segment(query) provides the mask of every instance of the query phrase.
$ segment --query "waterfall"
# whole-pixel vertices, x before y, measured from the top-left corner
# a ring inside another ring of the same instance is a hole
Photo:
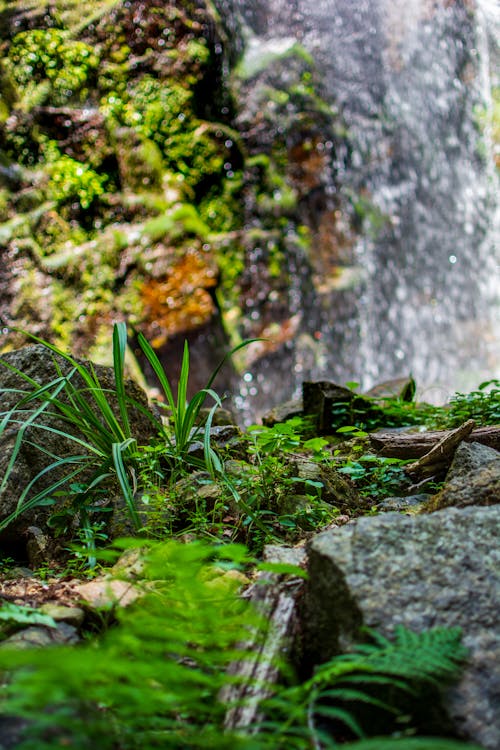
[[[224,0],[223,11],[237,15],[244,30],[247,61],[262,59],[297,42],[312,56],[322,81],[324,94],[341,114],[347,131],[348,155],[331,166],[336,179],[323,192],[346,198],[361,196],[366,209],[343,271],[350,288],[339,303],[339,282],[328,278],[328,263],[314,277],[314,292],[302,300],[303,332],[309,320],[314,331],[303,348],[299,333],[286,364],[290,392],[303,377],[359,381],[364,388],[382,380],[412,373],[420,387],[420,397],[442,401],[454,391],[475,388],[482,379],[499,377],[499,187],[491,139],[491,93],[498,54],[494,32],[500,30],[500,10],[493,0],[242,0]],[[272,369],[259,373],[260,390],[282,393],[283,371],[274,385]]]

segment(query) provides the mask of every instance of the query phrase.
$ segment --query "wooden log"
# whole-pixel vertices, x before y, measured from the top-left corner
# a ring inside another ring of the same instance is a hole
[[[229,669],[229,673],[236,678],[235,682],[223,688],[218,699],[229,706],[225,717],[224,726],[227,731],[242,729],[251,734],[258,729],[258,725],[262,718],[260,708],[261,702],[270,696],[273,684],[277,682],[283,657],[292,647],[297,625],[296,602],[304,584],[304,579],[297,576],[265,572],[261,573],[256,583],[250,587],[246,595],[254,604],[259,614],[263,617],[267,624],[263,638],[260,630],[251,634],[248,642],[244,644],[245,649],[253,653],[253,658],[234,663]],[[289,549],[281,547],[270,546],[265,548],[264,559],[268,562],[298,565],[304,563],[306,555],[304,549]]]
[[[454,431],[446,431],[412,432],[396,432],[382,431],[370,434],[369,437],[372,448],[382,456],[406,459],[422,457],[427,453],[445,437]],[[475,429],[463,439],[468,442],[477,442],[500,451],[500,426],[486,426]]]
[[[406,474],[416,481],[429,477],[435,476],[446,470],[451,463],[456,449],[459,443],[470,435],[475,425],[475,420],[468,420],[453,431],[446,433],[438,443],[433,446],[430,451],[413,463],[406,466],[404,470]]]

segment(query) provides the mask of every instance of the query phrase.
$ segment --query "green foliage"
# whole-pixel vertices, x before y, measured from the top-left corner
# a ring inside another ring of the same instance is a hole
[[[245,678],[235,678],[227,668],[236,660],[252,664],[257,657],[245,645],[250,628],[258,644],[267,627],[238,593],[239,581],[231,572],[250,562],[245,549],[239,546],[211,547],[199,543],[183,544],[172,542],[157,544],[140,542],[147,565],[141,581],[136,583],[140,598],[126,609],[115,610],[116,624],[96,640],[75,646],[33,650],[0,649],[0,671],[9,675],[1,684],[0,716],[27,720],[17,750],[46,750],[65,745],[80,750],[116,750],[151,750],[162,748],[240,748],[244,750],[298,750],[336,748],[339,721],[360,737],[364,734],[359,715],[360,706],[369,706],[379,713],[398,713],[380,694],[383,689],[411,695],[432,685],[444,683],[455,677],[465,654],[458,630],[434,630],[417,634],[398,627],[393,642],[371,632],[372,640],[317,667],[313,676],[300,685],[275,685],[272,696],[261,702],[262,721],[236,734],[223,730],[225,711],[232,706],[224,702],[222,690]],[[407,737],[385,739],[393,750],[465,750],[465,744],[439,739]],[[382,737],[348,745],[353,750],[383,748]],[[247,694],[261,686],[245,682]],[[123,542],[124,549],[138,544]]]
[[[394,398],[372,399],[354,395],[352,399],[335,402],[332,408],[332,427],[339,433],[357,430],[367,432],[382,428],[420,425],[429,429],[444,429],[456,427],[469,419],[474,419],[478,425],[494,424],[500,422],[500,381],[493,379],[481,383],[477,389],[467,394],[456,393],[445,406],[437,406]],[[363,435],[352,435],[359,437]]]
[[[408,461],[366,453],[356,458],[350,458],[337,470],[354,481],[361,495],[371,498],[375,501],[379,501],[391,495],[398,494],[410,484],[403,468]]]
[[[245,551],[237,547],[213,549],[198,544],[184,545],[172,542],[148,547],[148,564],[140,600],[130,608],[117,611],[118,624],[96,642],[75,647],[25,651],[1,650],[0,670],[9,670],[10,680],[2,684],[4,715],[25,717],[30,720],[25,738],[17,750],[40,750],[69,745],[77,750],[122,748],[126,749],[235,747],[235,739],[223,734],[221,726],[225,708],[218,700],[219,689],[230,680],[224,671],[235,658],[254,659],[242,646],[250,625],[258,625],[247,604],[236,596],[237,580],[223,574],[223,566],[234,567],[245,561]]]
[[[477,389],[467,394],[457,393],[453,396],[447,406],[434,412],[429,421],[439,426],[453,428],[470,419],[474,419],[478,425],[496,424],[500,422],[500,380],[494,379],[481,383]]]
[[[49,454],[48,464],[26,486],[21,493],[16,510],[0,522],[0,530],[8,526],[26,511],[39,505],[56,504],[51,521],[54,530],[66,531],[77,516],[93,564],[96,539],[102,538],[102,525],[94,516],[107,511],[109,503],[98,503],[100,493],[108,490],[113,484],[118,486],[123,497],[127,514],[136,531],[143,530],[144,523],[136,497],[141,496],[151,498],[151,487],[159,488],[154,494],[156,505],[162,496],[160,490],[161,481],[175,480],[188,469],[198,468],[206,471],[212,479],[227,479],[220,459],[212,447],[210,431],[215,411],[221,404],[221,400],[211,386],[225,360],[220,363],[208,380],[207,387],[199,391],[188,402],[189,350],[186,341],[177,391],[175,396],[156,353],[142,334],[137,333],[137,342],[156,376],[166,400],[168,426],[127,395],[124,378],[127,333],[125,323],[116,323],[113,330],[113,352],[114,390],[104,390],[91,363],[84,364],[55,346],[34,336],[25,334],[68,362],[72,369],[64,376],[54,359],[58,376],[51,382],[41,386],[20,371],[15,371],[30,386],[11,410],[0,412],[0,435],[15,424],[17,431],[16,440],[6,473],[0,486],[0,493],[11,477],[17,457],[31,427],[59,435],[75,447],[75,452],[63,457]],[[150,420],[158,438],[156,446],[138,446],[129,412],[131,407],[143,412]],[[203,444],[203,459],[192,456],[189,448],[199,439]],[[48,486],[36,492],[37,483],[48,475],[58,477]],[[205,420],[199,418],[208,397],[214,402]],[[61,419],[66,428],[60,430],[52,422]],[[230,356],[249,342],[244,342],[226,356]],[[42,453],[46,452],[41,442],[35,445]],[[83,385],[76,386],[73,381],[78,377]],[[143,481],[143,487],[138,486],[138,477]]]
[[[307,447],[303,443],[301,434],[304,424],[302,418],[294,418],[271,427],[255,426],[248,428],[248,449],[251,463],[240,462],[232,480],[240,498],[244,499],[247,508],[242,520],[242,530],[245,534],[244,540],[253,551],[260,551],[266,542],[275,541],[295,542],[306,531],[326,525],[338,514],[338,509],[324,502],[321,497],[323,488],[323,482],[296,475],[295,459],[303,457],[302,447],[313,452],[312,460],[323,460],[324,441],[320,438]]]
[[[344,725],[355,737],[364,738],[368,730],[363,727],[361,710],[368,706],[379,712],[398,715],[402,710],[397,708],[398,695],[409,693],[416,696],[431,686],[446,684],[457,677],[466,653],[460,642],[460,629],[437,629],[416,633],[399,626],[395,629],[394,640],[389,640],[372,631],[368,631],[373,642],[356,645],[351,652],[340,655],[317,667],[312,677],[302,684],[285,689],[270,700],[269,705],[275,711],[269,725],[276,734],[274,738],[276,748],[339,748],[335,737],[335,726]],[[439,747],[440,740],[420,740],[430,748]],[[394,746],[405,750],[406,737],[400,740],[393,740]],[[375,747],[377,742],[383,743],[382,738],[373,741]],[[351,748],[358,750],[358,743],[354,743]],[[390,703],[385,696],[385,691],[390,697]],[[359,742],[360,749],[365,743]]]
[[[180,174],[187,185],[194,187],[209,177],[213,177],[218,184],[225,176],[224,165],[227,160],[225,130],[224,126],[215,127],[198,119],[193,112],[193,89],[172,79],[167,84],[149,75],[144,75],[133,87],[129,94],[112,92],[101,102],[101,108],[112,128],[122,124],[132,128],[143,138],[156,144],[162,153],[166,169]]]
[[[170,240],[177,240],[186,235],[194,235],[202,238],[206,238],[209,232],[209,228],[204,222],[193,205],[186,203],[176,205],[169,211],[162,215],[149,220],[145,225],[143,229],[143,234],[153,242],[163,239],[166,235]]]
[[[4,637],[19,626],[36,625],[42,625],[46,627],[56,627],[56,624],[52,617],[42,613],[33,608],[9,602],[3,602],[0,608],[0,636]]]
[[[194,461],[189,456],[189,447],[203,435],[204,463],[200,465],[213,477],[222,470],[221,464],[210,443],[210,430],[216,409],[222,405],[220,398],[211,387],[226,359],[250,342],[244,342],[233,349],[220,363],[209,378],[206,387],[195,394],[189,402],[187,398],[190,364],[188,343],[185,342],[181,368],[176,397],[174,394],[164,370],[153,348],[141,332],[137,332],[137,342],[153,371],[166,399],[171,434],[158,423],[159,430],[167,445],[166,455],[175,462],[184,461]],[[214,402],[205,423],[199,421],[200,412],[209,396]]]
[[[89,209],[96,199],[104,193],[107,180],[107,175],[100,175],[87,165],[66,155],[62,155],[49,162],[47,169],[50,176],[47,192],[49,198],[59,204],[70,204],[76,201],[82,209]]]
[[[10,47],[8,58],[10,71],[18,85],[25,88],[42,83],[46,80],[50,82],[50,96],[52,104],[63,104],[78,94],[82,100],[88,93],[86,87],[90,77],[97,68],[99,60],[93,48],[82,42],[70,39],[64,31],[54,28],[48,28],[21,32],[15,36]]]
[[[89,550],[95,546],[91,519],[96,491],[113,478],[117,481],[122,491],[130,517],[137,530],[141,525],[133,494],[129,466],[132,462],[136,447],[128,417],[128,410],[132,403],[125,393],[124,382],[124,363],[126,343],[126,329],[124,324],[116,324],[113,333],[113,353],[115,384],[114,395],[118,405],[118,416],[110,405],[110,395],[102,386],[92,365],[83,364],[55,346],[32,335],[27,335],[69,363],[71,367],[67,375],[63,375],[55,359],[55,365],[58,376],[52,381],[42,386],[20,371],[14,370],[30,387],[11,410],[0,413],[0,435],[15,424],[17,435],[7,470],[1,485],[0,492],[9,480],[29,427],[57,434],[74,445],[75,453],[61,457],[49,455],[54,460],[26,485],[20,496],[16,510],[1,522],[0,529],[5,528],[24,512],[38,505],[57,502],[60,488],[69,489],[68,497],[71,501],[71,515],[79,515],[81,527],[86,533]],[[51,472],[58,478],[46,488],[32,494],[37,482]],[[85,475],[85,482],[71,494],[71,481]],[[51,424],[51,419],[62,420],[68,429],[61,430]],[[83,385],[75,386],[73,379],[77,375]],[[42,452],[46,453],[42,443],[35,446]]]

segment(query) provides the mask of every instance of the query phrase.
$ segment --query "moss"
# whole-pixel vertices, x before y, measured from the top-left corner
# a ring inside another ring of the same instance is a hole
[[[257,40],[250,40],[245,53],[235,71],[236,76],[242,80],[246,81],[257,76],[275,63],[286,63],[291,58],[297,58],[309,65],[313,65],[313,60],[311,56],[304,47],[291,38],[285,38],[279,43],[273,40],[273,43],[266,44],[261,42],[257,44]]]
[[[30,85],[47,81],[50,85],[47,92],[52,104],[64,104],[76,96],[82,101],[87,97],[92,75],[97,68],[99,60],[93,48],[83,42],[71,39],[61,29],[47,28],[21,32],[15,36],[10,47],[6,63],[14,80],[21,90]]]

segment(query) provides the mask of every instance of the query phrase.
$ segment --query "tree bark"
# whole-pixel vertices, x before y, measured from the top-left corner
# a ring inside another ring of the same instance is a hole
[[[261,704],[271,693],[270,686],[277,682],[284,654],[290,650],[297,625],[296,600],[303,587],[304,579],[297,576],[265,572],[261,573],[256,583],[250,587],[246,595],[268,624],[263,638],[260,629],[250,635],[249,641],[244,644],[246,649],[253,653],[253,658],[234,663],[229,670],[230,674],[235,677],[235,682],[222,689],[219,699],[228,706],[224,723],[225,730],[245,729],[251,734],[258,729],[259,721],[263,719],[260,708]],[[305,560],[305,552],[301,549],[290,549],[270,546],[265,549],[264,557],[267,562],[292,564],[297,566]]]
[[[372,448],[377,451],[379,455],[404,459],[419,458],[427,453],[444,438],[454,432],[452,429],[448,431],[436,431],[420,433],[400,432],[386,432],[382,431],[370,434],[369,438]],[[500,451],[500,426],[486,426],[472,430],[466,437],[462,438],[468,442],[477,442]]]
[[[456,449],[459,443],[470,435],[475,425],[474,420],[469,420],[452,431],[447,433],[424,455],[410,465],[405,466],[405,473],[414,480],[419,481],[426,478],[435,476],[447,470],[453,458]]]

